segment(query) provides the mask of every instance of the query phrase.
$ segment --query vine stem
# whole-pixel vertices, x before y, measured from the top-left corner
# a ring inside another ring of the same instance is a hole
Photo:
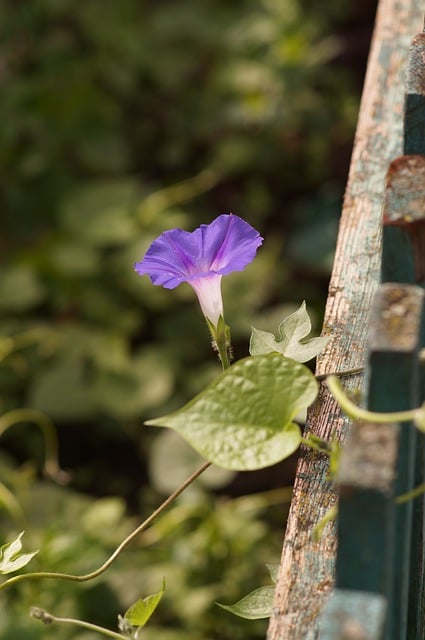
[[[425,483],[422,483],[416,487],[411,491],[407,493],[399,495],[395,500],[396,504],[402,504],[410,501],[424,494],[425,492]]]
[[[415,421],[421,409],[422,408],[397,412],[374,412],[359,407],[348,398],[343,389],[338,377],[334,375],[330,375],[326,379],[327,386],[341,408],[347,416],[356,421],[364,421],[383,424],[386,423],[391,423]]]
[[[37,607],[33,607],[30,612],[30,616],[35,619],[39,620],[45,624],[50,624],[55,622],[69,624],[80,627],[103,634],[104,636],[120,640],[129,640],[129,637],[91,623],[86,622],[78,619],[57,617]]]
[[[337,376],[341,377],[355,375],[359,374],[364,372],[364,367],[356,367],[354,368],[332,372],[320,374],[315,374],[315,378],[320,381],[324,380],[330,376]]]
[[[230,327],[225,322],[223,316],[220,316],[216,326],[207,318],[205,317],[212,339],[213,348],[217,351],[223,370],[224,371],[230,367],[231,357],[231,350]]]
[[[95,570],[89,573],[81,575],[77,575],[55,572],[36,572],[17,575],[0,584],[0,590],[4,589],[12,585],[25,580],[46,579],[56,579],[75,582],[85,582],[96,578],[108,569],[114,561],[129,544],[143,531],[191,484],[213,463],[205,462],[186,479],[157,509],[126,537],[103,564]]]
[[[223,371],[225,371],[230,365],[229,350],[228,345],[224,342],[220,340],[216,342],[219,357],[222,367]]]

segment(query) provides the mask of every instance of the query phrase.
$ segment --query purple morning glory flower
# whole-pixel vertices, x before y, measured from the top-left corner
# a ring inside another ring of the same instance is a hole
[[[223,306],[221,292],[221,279],[223,275],[242,270],[254,259],[258,247],[262,244],[263,239],[255,229],[242,219],[233,214],[222,214],[208,225],[202,225],[193,232],[188,232],[178,228],[164,232],[151,244],[141,262],[135,263],[135,270],[140,275],[149,275],[153,284],[173,289],[183,282],[188,282],[196,292],[204,315],[216,327],[219,319],[223,314]]]

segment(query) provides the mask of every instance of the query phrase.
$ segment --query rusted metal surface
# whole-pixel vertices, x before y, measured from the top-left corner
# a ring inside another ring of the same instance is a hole
[[[318,361],[317,370],[319,374],[358,367],[364,364],[368,317],[371,301],[379,282],[382,204],[388,164],[403,152],[403,137],[404,85],[409,46],[413,35],[423,25],[423,0],[380,0],[366,77],[349,177],[342,214],[333,273],[331,278],[323,332],[333,338]],[[268,632],[268,640],[314,640],[318,638],[319,619],[333,586],[336,545],[335,527],[331,524],[327,525],[319,542],[312,537],[312,530],[336,501],[335,486],[328,478],[327,459],[303,448],[300,456],[292,501],[283,548],[273,611]],[[327,440],[336,434],[343,440],[347,422],[322,383],[318,400],[309,415],[307,429]],[[357,387],[361,385],[361,376],[353,376],[347,386]]]
[[[386,180],[386,189],[383,213],[383,224],[405,224],[417,220],[423,220],[425,216],[425,156],[421,155],[404,155],[394,160],[389,167]]]
[[[347,441],[347,445],[342,455],[338,477],[341,492],[349,493],[352,487],[374,490],[386,495],[391,493],[396,472],[395,468],[399,429],[392,424],[383,424],[378,426],[372,423],[360,423],[352,425]]]
[[[425,283],[425,156],[419,155],[407,155],[396,159],[390,165],[387,176],[385,197],[383,211],[383,243],[384,247],[382,263],[382,280],[387,281],[397,281],[415,283]]]
[[[346,590],[335,593],[328,604],[327,611],[328,615],[323,623],[320,636],[329,640],[380,640],[384,624],[384,618],[387,609],[385,599],[379,594]]]
[[[375,298],[371,315],[368,362],[367,406],[374,411],[397,411],[416,408],[420,403],[419,382],[419,354],[422,346],[424,319],[424,289],[410,284],[387,283],[380,287]],[[378,522],[366,521],[365,526],[370,527],[372,539],[387,536],[392,543],[384,558],[388,579],[379,592],[388,598],[388,616],[385,639],[390,640],[418,640],[424,636],[413,633],[412,618],[423,605],[419,602],[416,575],[418,569],[412,565],[421,562],[417,552],[415,538],[421,531],[423,524],[421,516],[418,522],[419,527],[413,536],[413,504],[412,500],[396,505],[394,501],[395,497],[412,491],[415,484],[415,453],[420,450],[418,438],[423,438],[411,424],[402,424],[398,446],[393,499],[388,504],[387,518],[380,527]],[[415,561],[411,566],[411,557],[414,553]],[[415,589],[411,591],[411,584],[415,584]],[[368,584],[367,590],[372,590]]]
[[[335,592],[321,619],[321,640],[332,640],[339,637],[336,630],[343,632],[341,620],[346,621],[346,606],[353,615],[356,592],[378,596],[386,605],[386,616],[382,610],[379,624],[370,625],[363,611],[358,620],[364,622],[364,639],[370,640],[422,640],[423,635],[410,634],[413,625],[408,626],[412,613],[423,607],[416,594],[409,600],[412,534],[412,500],[400,505],[395,504],[395,497],[413,490],[414,481],[416,431],[412,425],[378,424],[352,424],[343,452],[338,479],[340,489],[338,523],[338,549],[336,563]],[[369,337],[366,406],[375,411],[395,411],[415,408],[418,403],[419,354],[422,344],[422,328],[424,324],[424,290],[418,286],[387,283],[379,287],[372,307]]]
[[[413,556],[417,562],[421,559],[413,545],[412,526],[413,504],[411,500],[399,505],[394,502],[397,496],[410,492],[414,486],[416,431],[412,425],[358,423],[351,426],[343,452],[338,477],[339,488],[338,537],[335,588],[330,602],[321,618],[321,640],[330,640],[347,637],[347,624],[355,621],[366,640],[423,640],[423,634],[417,623],[417,615],[422,612],[421,592],[418,586],[416,567],[410,562]],[[380,286],[374,299],[371,316],[367,365],[367,385],[366,406],[375,411],[398,411],[417,407],[419,400],[419,358],[423,337],[425,292],[419,286],[387,283]],[[364,611],[353,618],[358,592],[371,598],[378,596],[377,607],[381,614],[379,619]]]
[[[381,273],[383,281],[393,281],[425,285],[425,157],[418,155],[400,157],[390,165],[387,180],[387,187],[383,215],[383,240]],[[409,606],[406,637],[410,640],[423,640],[425,632],[425,617],[424,612],[425,590],[424,574],[425,568],[424,526],[425,502],[424,495],[414,500],[411,506],[413,513],[406,516],[412,519],[410,568],[399,569],[400,580],[404,580],[410,573],[408,602]],[[425,435],[421,433],[414,433],[414,454],[406,465],[406,470],[413,471],[412,487],[422,485],[425,481]],[[425,129],[425,101],[418,105],[423,110],[422,115],[418,110],[414,115],[417,122],[421,117]],[[419,405],[424,399],[424,379],[419,384],[419,394],[416,401]],[[399,518],[399,532],[405,523],[405,514],[400,509]],[[400,617],[399,608],[400,598],[396,608],[391,611],[392,618]],[[425,342],[424,330],[422,329],[422,350]],[[413,116],[406,111],[406,122]],[[400,631],[395,628],[395,633],[406,633],[405,628]],[[414,135],[411,129],[406,135]],[[400,593],[399,587],[393,587]]]
[[[376,354],[386,353],[411,352],[420,348],[419,343],[421,335],[421,310],[423,303],[423,290],[419,287],[408,285],[401,285],[393,283],[386,283],[381,286],[377,292],[370,316],[370,322],[369,341],[371,354],[370,359]],[[411,402],[418,401],[416,397],[407,401],[407,406],[402,408],[414,408]],[[394,402],[400,402],[397,398]]]

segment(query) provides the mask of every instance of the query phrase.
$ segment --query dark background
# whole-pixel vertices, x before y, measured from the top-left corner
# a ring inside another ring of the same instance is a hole
[[[28,547],[42,549],[33,566],[51,570],[86,571],[100,563],[126,531],[178,483],[178,469],[194,469],[198,460],[165,432],[144,428],[143,421],[181,406],[220,372],[210,347],[208,332],[189,286],[169,292],[132,272],[151,241],[165,229],[178,226],[191,230],[225,212],[235,212],[259,230],[266,240],[255,261],[244,272],[231,275],[224,282],[225,313],[232,330],[236,359],[247,355],[250,325],[274,332],[280,320],[306,300],[318,333],[323,311],[373,23],[375,2],[338,0],[174,0],[11,1],[0,4],[0,122],[0,324],[0,376],[2,413],[25,407],[40,409],[54,421],[59,440],[60,464],[71,476],[66,487],[42,477],[44,442],[36,425],[22,420],[4,433],[0,470],[3,489],[1,528],[3,539],[25,528]],[[39,583],[15,589],[5,605],[0,638],[95,638],[91,633],[43,628],[26,618],[28,606],[36,604],[115,627],[116,617],[135,599],[158,589],[165,574],[168,593],[145,636],[163,640],[263,638],[266,622],[243,622],[214,607],[214,600],[232,602],[269,579],[263,563],[278,561],[293,461],[265,471],[235,476],[220,472],[196,488],[116,566],[109,576],[89,587]]]

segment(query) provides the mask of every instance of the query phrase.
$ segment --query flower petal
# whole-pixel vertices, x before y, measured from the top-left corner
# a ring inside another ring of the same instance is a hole
[[[180,229],[174,229],[165,232],[151,244],[142,261],[135,264],[135,269],[139,275],[149,275],[153,283],[171,289],[186,281],[190,283],[194,279],[207,278],[214,274],[226,274],[244,269],[254,258],[257,250],[263,240],[257,231],[246,222],[234,214],[221,214],[210,225],[202,225],[191,233]]]
[[[172,229],[161,234],[149,247],[142,261],[135,264],[135,270],[140,275],[149,275],[154,285],[161,285],[166,288],[173,289],[196,273],[196,267],[197,249],[192,233],[179,229]]]
[[[209,225],[201,225],[200,230],[202,237],[202,262],[208,270],[217,273],[226,274],[236,271],[241,271],[254,259],[257,250],[264,240],[254,228],[241,218],[233,214],[222,214]]]
[[[216,327],[220,316],[223,316],[223,304],[221,292],[221,275],[214,274],[207,277],[195,278],[188,281],[195,291],[199,301],[204,316],[209,319],[212,324]]]

